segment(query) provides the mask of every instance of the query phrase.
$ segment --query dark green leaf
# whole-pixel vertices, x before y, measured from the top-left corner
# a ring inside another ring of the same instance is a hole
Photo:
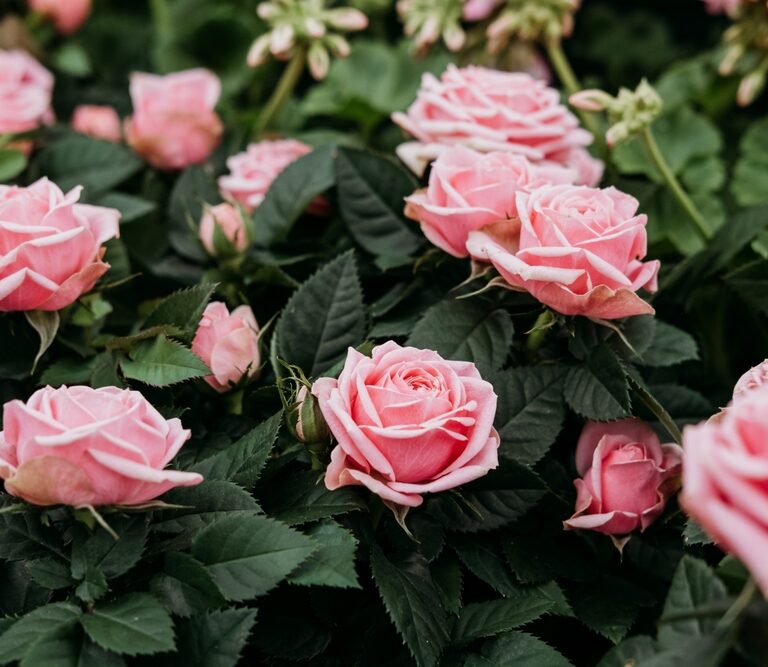
[[[484,643],[481,650],[481,656],[469,656],[463,667],[569,667],[573,664],[553,648],[533,635],[516,631],[507,633]]]
[[[125,667],[125,661],[119,656],[104,650],[89,640],[79,626],[70,624],[42,637],[34,643],[21,662],[19,667]]]
[[[36,642],[64,627],[74,624],[80,616],[81,612],[76,606],[66,603],[56,603],[39,607],[16,622],[0,636],[0,664],[6,664],[21,659]]]
[[[151,590],[174,615],[188,617],[223,605],[225,600],[214,580],[204,565],[187,554],[172,552],[165,555],[164,569],[151,580],[150,585]]]
[[[122,371],[126,378],[139,381],[153,386],[162,387],[178,383],[190,379],[203,377],[210,374],[210,370],[202,360],[189,349],[178,343],[161,335],[150,341],[142,343],[130,353],[130,358],[121,359],[120,364]]]
[[[179,652],[178,663],[190,667],[234,667],[239,664],[240,657],[256,618],[256,611],[245,609],[226,609],[195,617],[179,625]]]
[[[138,562],[144,549],[148,530],[143,517],[134,517],[128,518],[116,517],[110,519],[110,526],[119,536],[118,540],[98,526],[92,533],[79,525],[75,532],[72,547],[72,576],[78,579],[82,579],[89,568],[97,568],[108,578],[113,578],[126,573]]]
[[[342,588],[360,588],[355,567],[355,558],[357,542],[353,534],[332,521],[326,520],[308,529],[305,533],[319,544],[319,549],[297,568],[289,578],[292,583],[308,586],[314,585]]]
[[[653,638],[641,635],[626,639],[611,649],[606,654],[598,664],[597,667],[625,667],[629,664],[634,665],[641,665],[645,659],[653,657],[657,651],[656,643]]]
[[[120,224],[129,223],[142,218],[156,210],[157,204],[153,201],[132,195],[117,192],[113,192],[106,195],[98,200],[98,205],[119,210],[121,214]]]
[[[604,421],[626,417],[630,408],[630,400],[625,372],[612,350],[601,344],[589,356],[584,364],[572,367],[565,378],[564,393],[565,399],[574,411],[589,419]]]
[[[698,346],[692,336],[676,327],[657,320],[652,340],[650,344],[642,354],[642,363],[649,366],[660,367],[665,367],[692,360],[698,359]]]
[[[26,169],[28,162],[27,158],[21,151],[5,147],[7,148],[0,148],[0,183],[11,181],[16,178]]]
[[[203,284],[176,292],[159,302],[148,316],[143,325],[145,329],[162,325],[173,325],[182,332],[186,340],[191,340],[194,336],[200,321],[203,312],[216,288],[214,284]]]
[[[496,539],[473,535],[468,537],[462,537],[453,540],[452,546],[465,566],[476,576],[488,584],[503,596],[516,594],[519,589],[514,580]]]

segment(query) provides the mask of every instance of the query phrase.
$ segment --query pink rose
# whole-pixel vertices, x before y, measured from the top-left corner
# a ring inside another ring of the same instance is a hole
[[[51,20],[61,34],[68,35],[76,32],[89,16],[91,11],[91,0],[28,0],[28,4],[31,10]]]
[[[706,6],[707,11],[713,14],[726,13],[731,14],[743,4],[744,4],[744,0],[703,0]]]
[[[482,21],[489,17],[500,4],[500,0],[464,0],[463,9],[463,19],[470,22],[475,22]]]
[[[295,140],[286,140],[262,141],[250,144],[245,151],[229,158],[227,163],[230,173],[219,178],[219,189],[224,198],[238,203],[250,212],[254,211],[261,203],[272,182],[288,165],[312,150],[310,146]]]
[[[130,90],[134,113],[125,123],[126,140],[133,149],[157,169],[176,170],[204,162],[218,145],[223,131],[221,120],[214,110],[221,94],[221,84],[215,74],[205,69],[193,69],[163,76],[135,72],[131,77]]]
[[[528,192],[543,185],[573,183],[575,172],[556,165],[533,165],[525,157],[506,152],[495,152],[483,154],[461,146],[453,146],[442,152],[432,166],[428,188],[420,190],[406,199],[406,215],[420,223],[424,235],[436,246],[456,257],[468,257],[466,243],[469,232],[499,221],[517,218],[516,192]]]
[[[258,325],[252,310],[249,306],[240,306],[230,313],[223,302],[211,302],[205,309],[191,346],[192,351],[200,357],[212,371],[212,375],[204,378],[211,387],[221,393],[227,392],[243,381],[248,382],[256,378],[259,372],[260,356],[258,342]]]
[[[576,467],[581,478],[574,481],[577,492],[575,514],[564,523],[566,529],[587,529],[611,535],[624,535],[638,529],[645,530],[662,513],[668,499],[678,487],[682,464],[682,449],[676,444],[661,444],[656,434],[647,424],[634,417],[610,423],[589,422],[584,428],[578,441],[576,453]]]
[[[768,500],[768,387],[761,387],[748,392],[732,403],[717,419],[684,428],[683,439],[686,455],[683,477],[683,489],[681,503],[686,512],[727,551],[740,558],[751,572],[764,594],[768,595],[768,514],[764,511]]]
[[[118,143],[121,139],[121,121],[115,109],[110,106],[88,105],[80,105],[75,110],[71,121],[72,127],[75,131],[92,137]]]
[[[0,134],[13,134],[26,132],[37,129],[40,125],[52,121],[51,101],[54,84],[53,75],[26,52],[18,50],[10,51],[0,50]]]
[[[563,185],[542,187],[531,193],[517,193],[517,207],[520,223],[519,232],[507,222],[470,233],[466,248],[474,258],[491,263],[499,272],[510,288],[529,292],[535,298],[559,313],[609,319],[653,313],[653,308],[635,293],[640,287],[655,292],[659,261],[641,262],[646,253],[646,215],[636,215],[638,200],[613,188],[601,189]]]
[[[391,341],[374,348],[371,359],[350,348],[344,367],[338,379],[320,378],[311,387],[330,430],[337,440],[325,478],[326,487],[332,490],[348,485],[363,485],[387,502],[415,508],[423,502],[422,494],[445,491],[483,476],[498,465],[499,436],[493,427],[497,398],[490,383],[483,381],[473,363],[444,360],[434,351],[403,347]]]
[[[114,209],[77,203],[82,189],[77,187],[65,195],[56,185],[44,178],[27,187],[0,185],[0,311],[59,310],[71,304],[82,294],[90,290],[96,282],[110,267],[101,260],[105,251],[103,243],[119,235],[119,212]]]
[[[217,224],[223,234],[237,251],[243,252],[249,243],[245,223],[241,213],[234,205],[223,203],[212,207],[205,209],[199,228],[199,236],[202,243],[208,253],[213,256],[217,255],[214,239]]]
[[[418,140],[397,147],[398,156],[417,174],[423,173],[427,163],[436,158],[447,146],[459,144],[482,152],[505,151],[519,154],[534,162],[553,161],[569,167],[577,161],[574,152],[583,153],[592,140],[590,133],[580,127],[577,118],[561,103],[558,91],[526,73],[511,73],[474,66],[460,68],[450,65],[439,80],[430,73],[424,74],[416,100],[405,113],[398,112],[392,115],[393,121]]]
[[[164,469],[191,435],[176,417],[166,421],[139,392],[109,387],[94,389],[84,386],[54,388],[46,387],[35,392],[26,403],[19,400],[10,401],[4,405],[3,430],[0,434],[0,475],[5,481],[5,491],[36,505],[52,505],[91,506],[112,504],[135,505],[147,502],[175,487],[196,485],[202,481],[202,475]]]
[[[765,385],[768,385],[768,358],[764,361],[752,368],[742,375],[734,387],[733,396],[733,401],[739,400],[748,393]]]

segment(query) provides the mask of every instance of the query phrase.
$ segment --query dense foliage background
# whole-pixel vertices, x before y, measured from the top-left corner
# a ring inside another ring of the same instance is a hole
[[[584,85],[614,91],[648,77],[664,99],[664,112],[653,128],[671,166],[703,212],[715,238],[705,247],[635,140],[613,150],[605,181],[637,196],[649,218],[649,257],[662,260],[660,290],[651,300],[658,314],[627,319],[617,332],[579,317],[558,320],[534,346],[529,335],[543,308],[526,295],[496,289],[469,297],[481,284],[466,283],[470,264],[434,250],[403,214],[403,199],[420,185],[392,155],[405,136],[388,118],[413,100],[423,71],[442,72],[448,62],[504,64],[470,48],[457,57],[436,47],[422,59],[412,57],[390,1],[353,0],[370,18],[370,28],[351,39],[351,57],[335,61],[323,82],[304,77],[269,129],[317,147],[281,173],[253,217],[255,241],[241,259],[216,262],[204,253],[195,230],[204,205],[220,202],[215,180],[228,156],[243,149],[284,66],[275,60],[253,71],[244,64],[252,40],[265,29],[251,0],[98,0],[87,24],[71,38],[56,37],[47,26],[32,26],[35,47],[9,17],[26,13],[25,2],[1,3],[0,49],[26,42],[57,77],[53,106],[60,123],[45,130],[24,171],[0,159],[0,179],[25,184],[45,175],[65,189],[83,184],[85,200],[122,211],[121,237],[108,243],[110,270],[96,289],[64,312],[57,338],[32,371],[40,340],[19,312],[0,317],[0,398],[26,398],[41,384],[136,387],[167,416],[179,416],[194,435],[176,460],[178,467],[203,473],[206,482],[162,497],[179,508],[104,512],[117,542],[85,513],[61,507],[33,508],[3,494],[0,529],[0,663],[29,667],[143,664],[225,667],[237,664],[537,666],[763,665],[768,661],[768,606],[758,601],[736,618],[722,617],[748,578],[742,565],[721,553],[671,500],[662,518],[619,551],[604,534],[562,531],[573,510],[574,447],[585,419],[610,420],[634,414],[651,422],[665,441],[673,439],[657,418],[666,410],[678,427],[707,418],[728,402],[736,378],[768,355],[768,208],[768,125],[763,98],[746,109],[734,106],[738,77],[719,77],[720,37],[729,21],[706,14],[699,0],[585,0],[565,49]],[[379,499],[357,486],[330,492],[320,483],[329,448],[301,445],[286,425],[283,402],[294,403],[283,359],[312,378],[338,373],[348,345],[364,350],[389,339],[437,350],[446,358],[472,360],[499,395],[500,468],[455,492],[432,495],[406,518],[410,538]],[[224,141],[208,163],[171,174],[150,169],[129,148],[75,134],[65,124],[77,104],[110,104],[129,115],[128,77],[132,71],[168,72],[205,65],[223,80]],[[202,311],[212,294],[231,305],[250,303],[263,330],[263,373],[234,399],[208,390],[187,349]],[[330,204],[327,215],[306,214],[306,207],[322,193]]]

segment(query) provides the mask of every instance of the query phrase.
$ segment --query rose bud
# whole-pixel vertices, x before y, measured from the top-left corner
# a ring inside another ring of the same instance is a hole
[[[245,250],[248,244],[248,237],[246,225],[241,213],[234,205],[223,203],[212,207],[206,207],[199,228],[199,237],[207,252],[212,256],[226,255],[232,252],[241,252]],[[230,248],[217,247],[217,228],[223,239],[225,245],[230,244]]]
[[[54,83],[53,75],[26,52],[19,50],[8,51],[0,50],[0,135],[29,132],[53,120],[51,102]]]
[[[733,391],[733,402],[739,400],[748,393],[765,385],[768,385],[768,359],[767,359],[744,373],[737,382]]]
[[[587,529],[614,536],[626,535],[637,529],[644,531],[662,513],[668,499],[678,488],[682,463],[682,449],[676,444],[661,444],[655,432],[645,423],[638,419],[631,418],[609,423],[589,422],[584,428],[578,441],[576,453],[576,467],[581,478],[574,481],[577,492],[575,514],[564,523],[565,529]]]
[[[445,491],[483,476],[498,465],[499,436],[493,427],[497,398],[491,384],[483,380],[473,363],[445,360],[433,351],[401,346],[391,341],[373,349],[371,359],[350,347],[340,378],[319,378],[312,387],[312,394],[317,397],[324,417],[338,444],[333,450],[325,478],[326,487],[331,490],[350,485],[363,485],[390,504],[415,508],[423,502],[422,494]]]
[[[95,138],[117,143],[121,141],[121,121],[115,109],[111,106],[89,105],[80,105],[74,111],[71,123],[75,131]]]
[[[298,393],[293,411],[295,422],[293,427],[297,438],[302,442],[310,444],[329,442],[330,432],[320,409],[318,399],[307,391],[307,387],[302,385]]]
[[[4,405],[3,430],[0,434],[0,475],[5,481],[5,491],[36,505],[64,504],[76,507],[118,504],[135,505],[147,502],[175,487],[197,485],[204,479],[198,474],[165,469],[191,435],[177,418],[166,420],[139,392],[109,387],[94,389],[84,386],[62,387],[56,389],[46,387],[35,392],[26,403],[16,399]]]
[[[764,510],[768,501],[768,385],[743,392],[717,419],[684,428],[683,439],[686,455],[683,474],[682,507],[723,549],[740,559],[751,572],[764,595],[768,595],[768,516]]]
[[[130,90],[134,113],[125,123],[125,133],[128,144],[154,167],[164,170],[179,170],[188,166],[204,162],[218,145],[223,131],[221,120],[214,110],[221,93],[221,84],[215,74],[205,69],[193,69],[163,76],[135,72],[131,77]]]
[[[230,313],[223,302],[211,302],[205,309],[191,346],[192,351],[202,359],[212,371],[212,375],[203,378],[212,388],[221,393],[227,392],[243,382],[247,383],[255,379],[259,373],[260,355],[258,341],[258,325],[250,306],[239,306]]]
[[[642,262],[647,246],[646,215],[636,215],[638,200],[613,188],[599,189],[578,186],[543,186],[531,193],[519,192],[516,201],[520,230],[510,230],[509,223],[497,224],[469,234],[467,249],[475,260],[492,263],[511,289],[526,291],[543,304],[564,315],[581,315],[595,318],[614,319],[655,312],[653,308],[635,293],[642,288],[652,292],[657,288],[658,260]]]
[[[76,32],[87,19],[91,11],[91,0],[28,0],[28,4],[31,10],[52,21],[60,34],[67,35]]]
[[[96,282],[110,267],[102,261],[105,250],[103,243],[119,235],[118,225],[120,213],[114,209],[77,203],[82,189],[77,187],[65,195],[56,185],[44,178],[27,187],[0,185],[0,226],[3,242],[0,248],[0,311],[59,310],[69,305],[94,286]]]
[[[482,152],[505,151],[524,156],[533,162],[552,162],[577,169],[578,184],[597,185],[602,174],[602,163],[589,155],[585,148],[592,142],[591,134],[579,126],[578,119],[560,102],[560,92],[524,72],[513,73],[474,66],[460,68],[450,65],[439,79],[430,73],[424,75],[415,101],[405,113],[393,113],[392,120],[417,140],[398,146],[397,153],[406,165],[419,176],[423,173],[427,165],[449,146],[458,144]]]
[[[522,191],[530,191],[543,185],[572,183],[576,177],[575,172],[557,165],[534,165],[522,156],[506,152],[495,152],[484,154],[459,146],[447,148],[440,154],[431,169],[428,188],[420,190],[406,198],[405,214],[420,223],[424,235],[436,246],[456,257],[468,257],[466,245],[469,232],[499,221],[516,219],[513,224],[517,225],[516,193]]]

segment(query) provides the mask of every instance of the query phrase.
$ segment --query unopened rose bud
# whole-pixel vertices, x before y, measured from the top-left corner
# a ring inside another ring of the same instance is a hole
[[[257,14],[262,20],[269,21],[274,18],[279,14],[279,10],[274,4],[267,2],[258,5],[257,10]]]
[[[270,38],[270,49],[273,54],[277,56],[283,55],[293,47],[295,42],[295,32],[292,26],[284,24],[276,27],[271,33]]]
[[[453,24],[455,25],[450,25],[444,29],[442,37],[449,50],[455,52],[460,50],[464,45],[466,38],[466,34],[459,24]]]
[[[331,9],[326,13],[328,25],[336,29],[348,31],[356,31],[365,29],[368,25],[368,18],[360,11],[352,8]]]
[[[630,138],[631,134],[627,125],[623,122],[618,122],[611,126],[606,133],[606,141],[609,147],[613,148]]]
[[[344,37],[334,34],[326,36],[325,43],[332,53],[332,54],[339,58],[346,58],[350,55],[351,49],[348,41]]]
[[[746,106],[752,103],[758,96],[765,86],[766,72],[764,68],[758,68],[749,74],[741,80],[737,93],[737,103],[741,106]]]
[[[330,64],[330,57],[328,52],[324,46],[319,42],[314,42],[310,48],[308,55],[308,63],[311,75],[317,80],[322,80],[327,74]]]
[[[251,67],[256,67],[264,63],[269,55],[270,49],[271,35],[266,33],[255,40],[249,50],[247,57],[247,64]]]
[[[329,442],[330,436],[330,431],[319,407],[317,399],[309,393],[306,386],[302,386],[297,395],[297,402],[294,414],[296,419],[294,428],[298,439],[302,442],[309,444]]]
[[[315,18],[309,17],[304,22],[304,27],[308,34],[315,39],[323,37],[326,33],[326,28],[324,24],[319,20]]]
[[[603,91],[595,89],[586,89],[573,94],[569,98],[569,103],[574,107],[581,110],[598,112],[603,111],[608,107],[612,99],[611,96]]]

